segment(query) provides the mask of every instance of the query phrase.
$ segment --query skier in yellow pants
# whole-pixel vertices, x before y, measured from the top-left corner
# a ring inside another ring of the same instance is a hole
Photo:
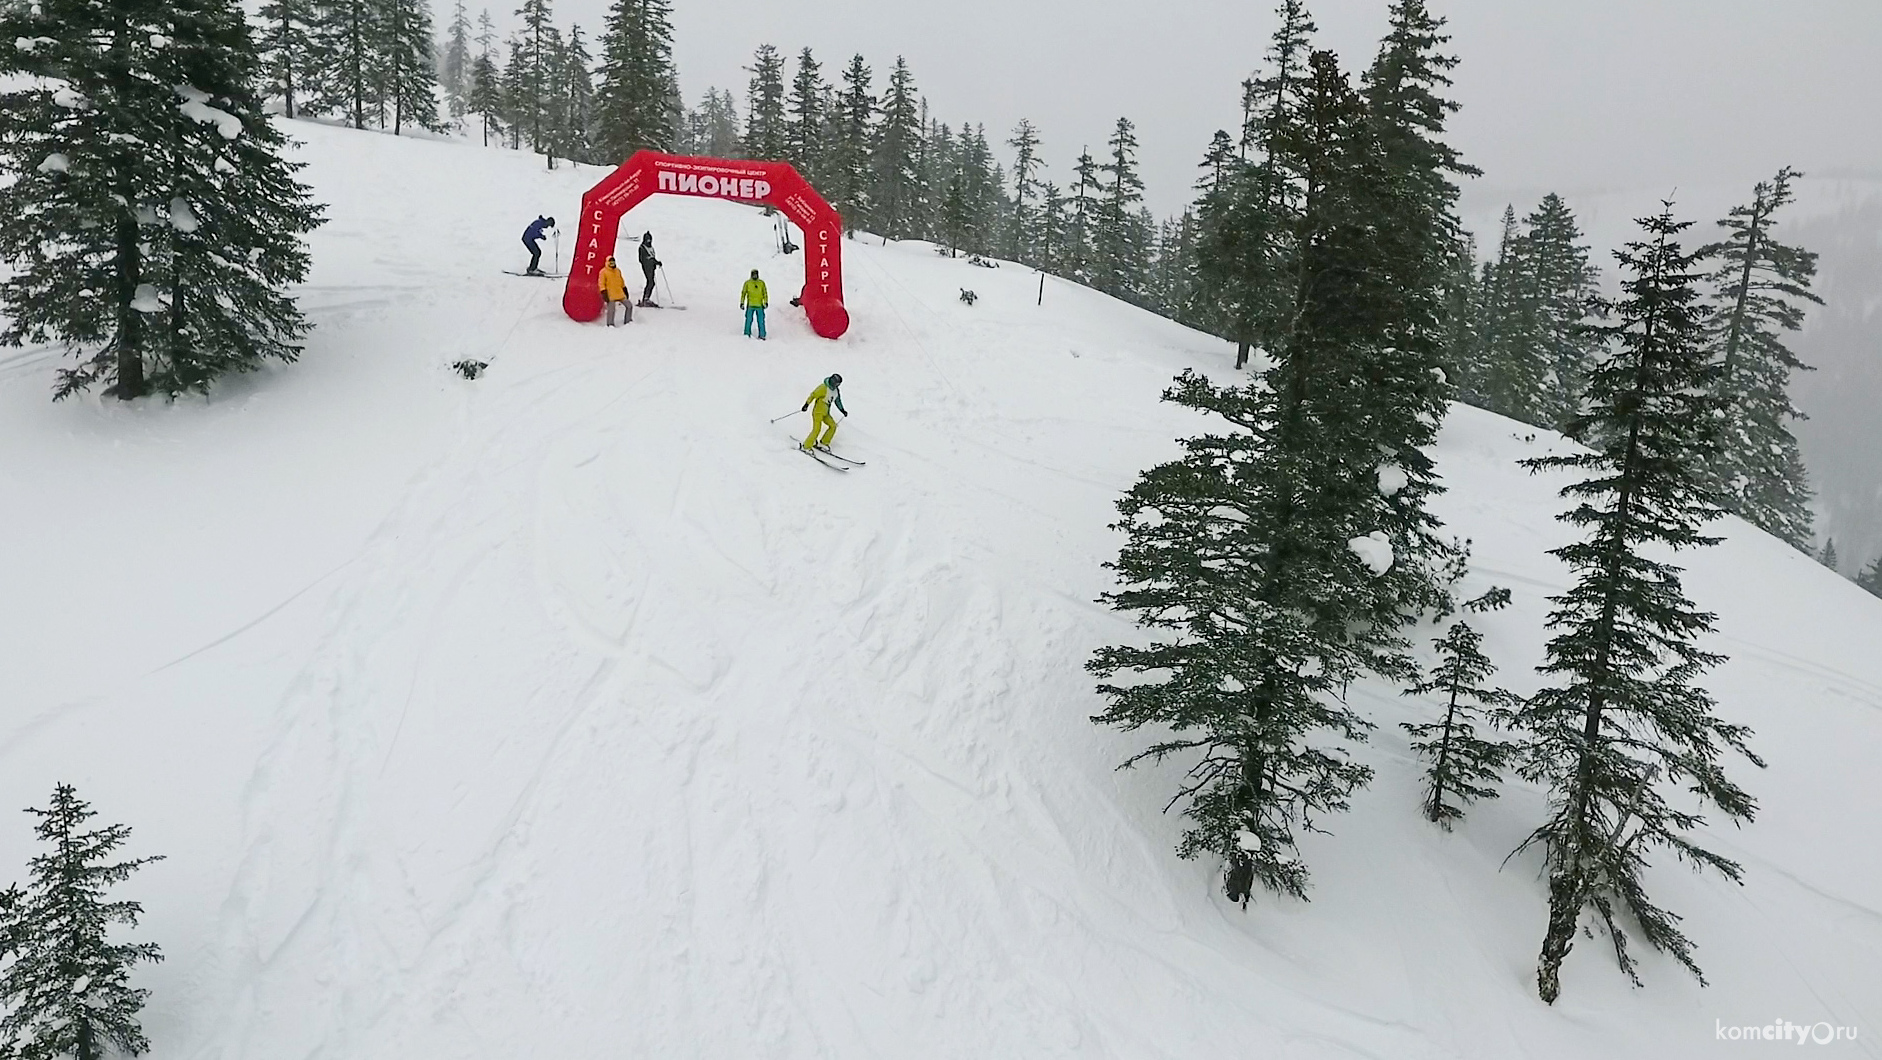
[[[810,411],[812,415],[812,428],[800,447],[808,451],[814,448],[829,451],[831,441],[837,429],[837,420],[829,413],[832,405],[847,418],[848,413],[842,402],[839,389],[842,382],[841,374],[832,374],[810,393],[800,411]]]

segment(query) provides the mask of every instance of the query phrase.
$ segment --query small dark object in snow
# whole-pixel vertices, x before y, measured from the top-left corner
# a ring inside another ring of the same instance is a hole
[[[477,379],[488,366],[487,362],[466,359],[455,362],[451,367],[466,379],[471,380]]]
[[[795,296],[789,299],[789,304],[793,307],[801,307],[801,298]]]
[[[976,303],[978,296],[973,290],[962,288],[960,292],[959,300],[964,303],[971,306]]]
[[[985,268],[994,269],[999,268],[998,263],[983,257],[977,254],[971,254],[968,260],[968,264]]]

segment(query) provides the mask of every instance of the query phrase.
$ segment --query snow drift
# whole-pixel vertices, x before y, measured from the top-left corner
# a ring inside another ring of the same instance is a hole
[[[625,330],[569,322],[552,282],[515,277],[524,222],[571,207],[600,174],[496,151],[294,124],[318,199],[332,204],[301,299],[318,324],[304,360],[178,403],[48,402],[54,350],[0,355],[0,808],[40,804],[60,779],[135,831],[133,853],[167,853],[129,885],[168,960],[141,970],[154,1057],[919,1057],[1656,1058],[1752,1053],[1714,1035],[1776,1020],[1858,1027],[1841,1055],[1882,1056],[1882,856],[1875,822],[1882,737],[1882,603],[1737,521],[1720,547],[1688,557],[1690,594],[1722,616],[1713,647],[1732,659],[1708,679],[1728,717],[1754,726],[1768,770],[1736,769],[1763,804],[1757,825],[1706,837],[1748,868],[1743,888],[1662,864],[1655,894],[1686,918],[1712,986],[1651,955],[1632,990],[1596,939],[1576,946],[1555,1008],[1532,995],[1545,901],[1534,858],[1504,859],[1545,810],[1539,791],[1515,784],[1448,835],[1418,819],[1418,768],[1396,723],[1437,709],[1369,684],[1352,694],[1379,729],[1362,754],[1380,778],[1304,849],[1316,877],[1310,904],[1261,897],[1245,912],[1220,899],[1216,866],[1174,860],[1173,768],[1115,771],[1137,741],[1093,726],[1089,651],[1132,630],[1101,606],[1114,498],[1201,422],[1156,395],[1186,365],[1229,376],[1231,348],[1081,288],[1008,267],[982,271],[918,245],[849,244],[849,335],[833,344],[782,312],[764,345],[738,336],[737,287],[750,267],[788,276],[765,218],[736,204],[654,199],[625,218],[628,234],[652,225],[684,311],[646,310]],[[1547,597],[1567,576],[1544,551],[1566,540],[1554,479],[1515,467],[1560,440],[1460,407],[1442,435],[1440,515],[1475,547],[1466,592],[1509,586],[1516,606],[1478,622],[1509,686],[1533,689]],[[839,476],[791,451],[794,408],[832,370],[853,413],[836,444],[870,466]],[[0,880],[23,877],[30,822],[0,814]],[[448,371],[463,358],[491,364],[475,383]]]

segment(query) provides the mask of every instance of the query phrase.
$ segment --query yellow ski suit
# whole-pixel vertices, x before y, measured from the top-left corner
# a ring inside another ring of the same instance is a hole
[[[832,404],[847,417],[847,412],[842,403],[839,388],[831,388],[827,380],[813,390],[804,404],[812,413],[812,428],[802,444],[806,447],[829,446],[837,429],[837,422],[829,412]]]

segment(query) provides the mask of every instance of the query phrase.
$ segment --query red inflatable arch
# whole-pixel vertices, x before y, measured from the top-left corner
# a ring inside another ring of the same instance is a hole
[[[834,340],[846,331],[850,320],[842,299],[841,268],[841,219],[837,212],[787,163],[671,155],[642,150],[584,194],[577,247],[563,298],[564,311],[572,319],[586,323],[599,317],[603,308],[597,275],[616,246],[619,217],[650,195],[660,193],[767,203],[782,212],[804,232],[805,281],[799,297],[815,333]],[[728,286],[744,281],[742,276],[725,278]]]

